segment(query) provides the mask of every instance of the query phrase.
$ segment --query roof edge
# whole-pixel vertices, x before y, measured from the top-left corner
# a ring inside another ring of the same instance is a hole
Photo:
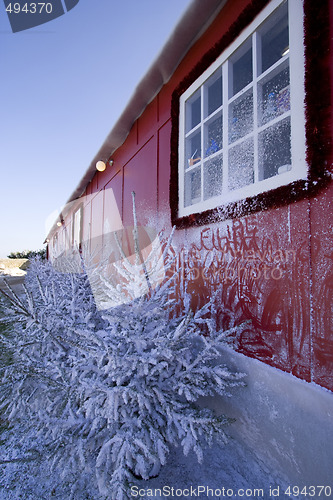
[[[124,143],[134,123],[141,115],[150,102],[154,99],[165,83],[167,83],[186,54],[207,29],[228,0],[193,0],[176,25],[164,46],[148,70],[135,89],[128,103],[90,164],[76,188],[65,204],[69,204],[81,196],[96,173],[96,162],[101,159],[107,159]],[[47,238],[56,230],[56,223],[48,233]],[[61,215],[65,216],[66,209]]]

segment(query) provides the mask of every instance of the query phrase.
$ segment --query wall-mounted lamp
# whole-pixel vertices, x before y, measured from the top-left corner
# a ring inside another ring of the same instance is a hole
[[[101,172],[102,172],[106,169],[106,165],[105,162],[100,160],[101,161],[97,161],[96,165],[96,169]]]
[[[112,166],[114,162],[115,161],[111,159],[106,162],[105,162],[101,160],[97,161],[96,165],[96,169],[101,172],[105,171],[105,170],[107,167],[107,165]]]
[[[62,221],[58,221],[57,224],[58,227],[61,227],[62,225]]]

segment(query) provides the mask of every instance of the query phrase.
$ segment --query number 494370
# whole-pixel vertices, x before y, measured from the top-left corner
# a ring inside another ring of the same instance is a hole
[[[297,486],[288,486],[284,493],[285,495],[294,497],[303,496],[313,497],[317,498],[322,497],[326,497],[331,498],[332,490],[331,486],[310,486],[301,488]]]
[[[13,3],[9,3],[7,7],[6,6],[6,11],[11,14],[13,13],[15,14],[24,13],[29,14],[42,13],[43,11],[48,14],[52,14],[52,4],[50,3],[26,3],[22,5],[21,5],[17,2]]]

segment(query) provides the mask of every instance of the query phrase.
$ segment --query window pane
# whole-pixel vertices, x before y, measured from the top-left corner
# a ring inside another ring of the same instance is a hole
[[[204,165],[204,200],[208,199],[212,197],[220,195],[222,192],[222,156],[220,155],[212,160],[208,160]]]
[[[201,133],[200,128],[199,130],[191,134],[186,140],[186,163],[185,168],[186,168],[193,165],[201,160]]]
[[[239,92],[243,88],[251,82],[253,78],[252,65],[252,52],[251,39],[242,45],[235,53],[232,57],[230,67],[229,66],[230,80],[229,95],[231,97]]]
[[[185,206],[192,205],[201,201],[201,168],[195,168],[185,174],[185,187],[184,191],[185,199]]]
[[[287,3],[280,8],[276,17],[274,16],[271,21],[266,22],[262,32],[261,45],[262,73],[280,59],[286,52],[289,46],[288,20]]]
[[[186,102],[185,112],[186,132],[190,131],[193,128],[200,123],[201,119],[201,92],[199,88],[192,97],[190,97]]]
[[[244,95],[234,101],[229,107],[229,143],[234,142],[253,130],[253,95],[251,90]]]
[[[259,109],[259,122],[262,125],[282,114],[290,109],[289,65],[276,74],[269,75],[265,82],[259,85],[258,94],[261,95],[261,105]]]
[[[217,117],[215,117],[210,120],[205,124],[204,133],[204,141],[205,147],[204,145],[205,156],[208,156],[216,152],[222,148],[222,115],[220,112]]]
[[[205,84],[205,118],[211,114],[222,105],[222,79],[221,68],[219,68],[207,81]]]
[[[259,170],[259,180],[266,179],[285,172],[291,169],[291,146],[290,123],[289,117],[276,125],[268,128],[266,130],[259,134],[259,157],[260,161]]]
[[[74,215],[74,219],[73,224],[74,224],[73,231],[73,240],[74,245],[79,245],[81,242],[81,209],[80,209],[76,211]]]
[[[228,184],[229,190],[234,190],[250,184],[254,182],[254,154],[253,139],[249,139],[234,147],[229,150],[229,154],[228,177],[229,175]]]

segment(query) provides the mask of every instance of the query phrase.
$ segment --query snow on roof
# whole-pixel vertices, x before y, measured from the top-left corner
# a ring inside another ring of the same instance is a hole
[[[193,0],[180,19],[159,54],[135,89],[127,105],[87,169],[76,188],[67,201],[67,207],[71,207],[73,201],[81,196],[96,173],[96,162],[110,157],[125,141],[133,125],[145,109],[171,77],[179,64],[192,46],[206,30],[226,3],[228,0]],[[47,235],[48,239],[57,228],[56,221]],[[60,218],[65,216],[67,211],[65,207]]]
[[[158,93],[164,84],[168,81],[187,52],[212,22],[227,0],[193,0],[176,26],[159,54],[143,78],[138,85],[123,112],[93,159],[78,185],[67,202],[73,201],[82,195],[87,185],[92,179],[96,172],[96,162],[102,159],[109,158],[125,141],[134,123]]]

